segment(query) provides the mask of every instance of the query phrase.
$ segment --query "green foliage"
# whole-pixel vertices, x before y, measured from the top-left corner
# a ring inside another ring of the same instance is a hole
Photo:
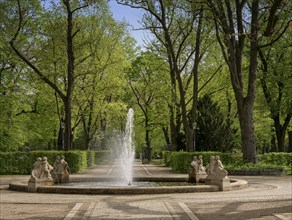
[[[94,162],[96,165],[106,162],[110,162],[112,159],[111,155],[111,151],[107,150],[103,150],[105,151],[94,151]]]
[[[90,167],[94,165],[95,163],[94,164],[95,158],[95,152],[90,150],[89,150],[85,153],[87,153],[87,167]]]
[[[187,152],[168,152],[163,154],[167,156],[164,159],[172,168],[174,172],[183,173],[187,173],[191,162],[194,155],[195,156],[202,155],[205,167],[209,162],[210,156],[219,155],[226,169],[239,170],[249,170],[268,169],[285,170],[287,174],[291,174],[292,157],[292,153],[273,153],[261,155],[258,155],[260,161],[258,164],[246,163],[242,158],[242,154],[214,152],[191,152],[193,153]],[[170,154],[170,159],[168,158]]]
[[[234,146],[235,146],[234,141],[236,133],[236,129],[234,129],[232,125],[233,123],[230,117],[225,117],[221,111],[218,103],[212,101],[211,97],[209,95],[205,95],[198,101],[198,128],[196,136],[196,145],[197,143],[196,149],[202,151],[219,151],[226,152],[231,151]]]
[[[32,166],[35,161],[35,160],[30,153],[18,152],[1,152],[0,155],[0,173],[1,175],[6,174],[29,174],[32,168]]]
[[[31,151],[29,152],[0,152],[0,174],[30,174],[33,165],[37,158],[46,156],[48,158],[48,162],[53,166],[57,155],[64,155],[69,167],[69,173],[77,173],[84,172],[87,167],[87,155],[86,151]]]
[[[161,126],[165,125],[167,126],[168,121],[166,115],[168,111],[166,103],[169,103],[169,94],[170,88],[166,85],[169,80],[169,75],[167,65],[164,60],[152,52],[148,51],[141,53],[132,63],[131,67],[128,69],[127,73],[129,88],[132,92],[134,96],[134,100],[135,120],[140,121],[135,128],[135,132],[138,130],[139,134],[136,139],[140,148],[147,146],[151,146],[154,151],[159,151],[159,149],[154,149],[155,145],[163,140],[161,129]]]
[[[264,154],[258,155],[258,158],[259,162],[265,163],[267,164],[284,165],[292,165],[292,153],[267,153],[269,154]]]
[[[63,152],[65,157],[66,162],[67,161],[69,168],[69,172],[72,173],[79,173],[84,172],[87,167],[87,155],[86,151],[65,151],[67,152]],[[60,156],[60,153],[59,154]]]
[[[111,161],[111,151],[107,150],[102,151],[98,151],[88,150],[87,152],[86,150],[87,156],[87,167],[91,167],[91,166],[100,164],[104,162],[108,162]]]
[[[171,156],[171,162],[172,170],[175,172],[187,173],[189,168],[190,162],[191,160],[192,162],[192,154],[189,154],[191,153],[180,151],[182,152],[172,153]]]
[[[171,151],[163,151],[162,154],[163,162],[165,166],[170,166],[171,160]]]
[[[242,162],[242,156],[238,154],[216,152],[214,152],[186,152],[181,151],[179,152],[172,152],[171,155],[170,163],[172,168],[174,172],[185,173],[187,173],[191,162],[194,155],[195,156],[202,155],[205,166],[209,161],[211,156],[217,155],[220,156],[221,160],[225,166],[225,164],[231,164],[235,162],[238,163]]]
[[[145,144],[145,131],[149,131],[149,138],[154,152],[164,149],[165,142],[161,127],[167,128],[170,136],[169,124],[171,119],[180,125],[180,112],[176,116],[175,103],[179,103],[178,88],[172,87],[168,68],[164,63],[169,55],[155,38],[152,43],[152,52],[144,52],[137,56],[135,46],[124,22],[116,22],[110,12],[107,1],[102,1],[90,1],[90,7],[81,9],[74,17],[74,55],[75,59],[74,92],[72,103],[72,122],[74,126],[74,139],[75,149],[100,149],[108,146],[105,140],[110,130],[116,128],[123,128],[125,111],[130,105],[135,111],[135,141],[139,152]],[[9,42],[17,31],[19,20],[17,1],[0,1],[0,43],[0,151],[7,152],[20,150],[26,146],[33,150],[56,149],[60,118],[64,117],[64,108],[61,98],[55,94],[53,89],[45,85],[35,73],[17,57],[10,47]],[[237,115],[235,97],[232,91],[229,72],[217,42],[212,22],[204,22],[201,43],[201,59],[199,85],[200,94],[211,93],[215,101],[207,100],[199,110],[197,138],[197,149],[202,150],[230,151],[234,145],[235,132],[231,119]],[[66,74],[67,62],[66,51],[66,23],[65,8],[62,1],[47,1],[45,8],[40,0],[20,1],[24,23],[15,44],[29,60],[65,94],[68,81]],[[260,145],[267,145],[275,131],[272,117],[279,115],[279,121],[281,125],[292,110],[291,71],[291,29],[288,29],[279,40],[270,46],[261,48],[262,52],[268,63],[266,71],[263,66],[259,57],[258,86],[254,114],[254,120],[258,149]],[[193,100],[192,81],[193,77],[191,72],[193,57],[188,60],[192,63],[182,68],[187,54],[191,54],[195,42],[195,33],[197,22],[193,24],[193,12],[185,14],[185,9],[191,6],[186,0],[174,5],[167,5],[168,11],[176,15],[170,26],[170,38],[174,40],[174,47],[182,50],[177,55],[182,72],[188,111],[192,108],[189,100]],[[243,50],[242,76],[245,83],[248,77],[248,50]],[[87,154],[88,166],[103,161],[93,152]],[[133,101],[134,96],[127,84],[128,80],[143,99]],[[25,164],[25,156],[10,154],[9,158],[16,163],[20,161]],[[183,127],[178,128],[180,142],[185,142]],[[264,80],[271,100],[267,99],[262,90]],[[146,109],[149,124],[145,126],[145,116],[139,104]],[[261,28],[266,27],[266,16],[260,16]],[[272,162],[269,156],[260,155],[258,160]],[[82,1],[71,1],[73,9],[81,5]],[[162,30],[153,28],[158,36],[163,40]],[[182,33],[189,38],[179,46]],[[145,22],[156,21],[148,13]],[[260,38],[260,44],[269,43],[270,39]],[[19,168],[19,173],[25,173],[30,167]],[[170,164],[170,154],[166,154],[165,163]],[[151,105],[145,106],[145,100],[152,100]],[[160,14],[158,4],[153,7]],[[222,69],[216,73],[217,68],[222,65]],[[287,160],[282,158],[275,159],[278,161]],[[245,95],[247,86],[243,86]],[[203,16],[209,18],[210,13]],[[287,129],[291,129],[291,122]],[[201,7],[198,3],[195,7]],[[260,13],[269,12],[265,10]],[[239,137],[237,147],[240,141]]]

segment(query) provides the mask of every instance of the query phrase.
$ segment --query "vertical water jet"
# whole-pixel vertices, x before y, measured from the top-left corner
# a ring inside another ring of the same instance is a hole
[[[122,170],[122,177],[126,182],[126,184],[131,185],[133,180],[133,165],[135,154],[135,147],[133,142],[134,130],[134,113],[133,109],[129,108],[127,115],[127,118],[126,127],[123,135],[122,146],[120,157],[121,164]]]

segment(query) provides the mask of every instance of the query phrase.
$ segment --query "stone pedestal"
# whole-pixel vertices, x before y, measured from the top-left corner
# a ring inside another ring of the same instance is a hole
[[[69,181],[69,173],[63,172],[65,173],[53,173],[52,175],[55,183],[68,183]]]
[[[211,185],[215,185],[219,186],[220,191],[229,191],[231,190],[230,179],[227,177],[223,178],[206,178],[205,180],[205,184]]]
[[[189,175],[189,182],[193,183],[197,183],[202,182],[201,180],[206,178],[207,176],[207,174],[205,173],[192,173],[190,174]]]
[[[28,182],[28,192],[36,192],[37,190],[38,185],[36,181],[37,180],[31,180],[31,178]]]
[[[36,192],[38,187],[41,186],[50,186],[54,185],[54,181],[53,180],[49,178],[38,180],[39,179],[30,178],[28,182],[28,192]]]

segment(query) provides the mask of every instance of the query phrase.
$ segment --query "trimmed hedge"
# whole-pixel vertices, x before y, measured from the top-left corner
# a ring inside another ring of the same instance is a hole
[[[111,151],[107,150],[103,150],[105,151],[94,151],[94,164],[96,164],[96,165],[108,162],[111,162],[113,159],[111,155]]]
[[[268,164],[285,165],[291,165],[292,163],[292,153],[286,153],[280,152],[278,153],[271,153],[258,155],[258,160],[261,162]]]
[[[162,154],[163,162],[166,166],[170,166],[171,160],[171,151],[163,151]]]
[[[102,160],[102,158],[107,158],[107,162],[111,151],[84,151],[78,150],[76,151],[41,151],[19,152],[0,152],[0,175],[11,174],[30,174],[34,163],[38,157],[42,157],[47,156],[49,164],[53,166],[56,159],[56,156],[60,155],[64,155],[66,160],[68,164],[70,174],[71,173],[80,173],[85,171],[87,167],[100,163]]]
[[[174,172],[181,173],[188,173],[189,167],[193,157],[194,156],[202,155],[204,164],[205,167],[209,162],[211,156],[218,155],[226,169],[238,170],[242,170],[244,169],[249,170],[270,169],[285,170],[287,174],[292,172],[290,168],[292,164],[292,153],[274,153],[258,155],[259,164],[249,164],[244,161],[241,154],[226,153],[216,152],[186,152],[180,151],[182,152],[163,152],[164,159],[163,157],[164,164],[171,167]]]
[[[90,150],[88,151],[87,152],[87,167],[90,167],[94,165],[95,163],[95,155],[94,151]]]
[[[243,161],[241,155],[237,154],[228,153],[214,152],[171,152],[170,159],[170,167],[171,165],[173,171],[175,172],[182,173],[187,173],[189,169],[190,164],[194,155],[198,156],[202,154],[204,165],[208,164],[211,156],[217,155],[220,156],[221,160],[222,160],[224,165],[242,163]]]

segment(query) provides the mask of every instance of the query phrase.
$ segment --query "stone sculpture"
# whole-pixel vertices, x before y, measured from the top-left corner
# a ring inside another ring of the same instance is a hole
[[[28,191],[31,192],[36,192],[38,186],[47,186],[55,184],[53,183],[55,182],[60,183],[69,182],[69,179],[68,164],[65,160],[65,158],[62,154],[62,156],[57,156],[57,157],[53,167],[48,163],[47,157],[40,158],[42,157],[38,157],[33,165],[33,169],[31,173],[31,176],[28,182]]]
[[[68,168],[68,164],[65,160],[65,156],[63,155],[60,156],[62,157],[58,156],[57,155],[54,165],[54,169],[52,173],[53,177],[55,183],[62,183],[69,182],[69,175]]]
[[[193,160],[190,165],[189,178],[189,182],[196,183],[201,182],[199,181],[207,176],[207,175],[205,171],[205,167],[203,165],[203,160],[201,155],[200,154],[198,159],[196,155],[195,157],[194,155]]]
[[[202,155],[199,155],[199,157],[197,161],[198,165],[198,169],[199,173],[207,174],[206,173],[205,171],[207,169],[203,166],[203,162]]]
[[[210,162],[206,167],[207,172],[207,176],[204,183],[218,185],[220,188],[220,190],[225,190],[223,191],[230,190],[230,181],[228,177],[227,176],[228,172],[225,170],[223,165],[221,161],[219,156],[218,155],[216,156],[211,156],[210,158]]]
[[[48,157],[44,157],[42,158],[38,157],[36,161],[33,166],[33,169],[31,173],[31,176],[28,182],[28,191],[31,192],[36,192],[38,186],[43,185],[53,185],[54,183],[50,173],[53,169],[53,167],[48,163],[47,158]]]
[[[42,170],[40,178],[43,179],[48,179],[52,180],[51,173],[51,172],[53,169],[53,167],[48,163],[47,158],[48,157],[43,157],[42,162]]]

